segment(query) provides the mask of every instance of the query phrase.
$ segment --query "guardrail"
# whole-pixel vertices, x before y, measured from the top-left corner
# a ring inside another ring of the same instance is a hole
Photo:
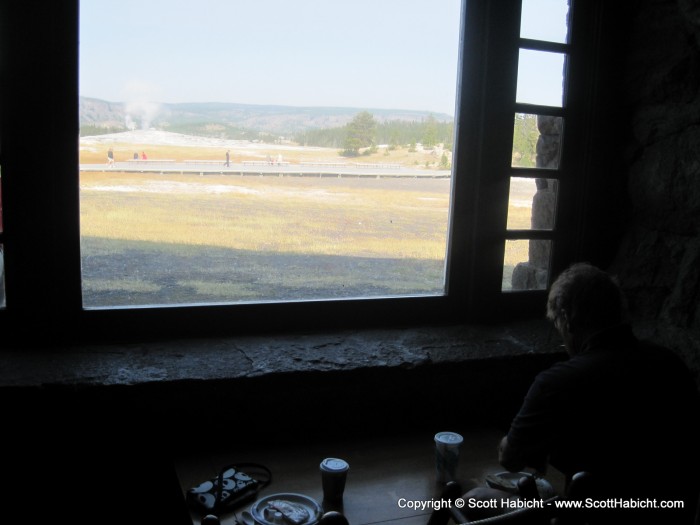
[[[225,174],[284,176],[335,177],[373,177],[377,178],[388,177],[413,178],[451,178],[451,170],[425,170],[384,163],[307,163],[294,164],[286,162],[281,165],[273,164],[263,161],[244,161],[226,166],[224,161],[205,159],[189,159],[182,162],[168,159],[134,159],[116,162],[112,165],[104,164],[80,164],[80,170],[106,172],[119,170],[137,172],[170,173]]]
[[[372,163],[353,163],[353,166],[359,168],[383,169],[398,169],[402,166],[398,164]]]
[[[298,165],[302,166],[327,168],[332,167],[337,168],[348,167],[352,166],[348,163],[343,163],[321,162],[302,162]]]
[[[129,159],[125,162],[130,165],[141,166],[151,168],[161,168],[169,166],[177,161],[174,159]]]
[[[260,160],[260,161],[254,160],[256,161],[250,160],[245,160],[241,162],[243,165],[248,166],[252,165],[259,166],[264,165],[277,166],[281,165],[286,166],[290,164],[289,162],[267,161]]]

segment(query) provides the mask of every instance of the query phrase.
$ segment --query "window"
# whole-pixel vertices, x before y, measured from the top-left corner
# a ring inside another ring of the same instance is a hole
[[[340,2],[269,0],[254,1],[196,0],[174,4],[168,1],[82,0],[80,6],[80,177],[82,286],[84,307],[142,306],[159,304],[228,303],[429,295],[444,295],[461,0],[356,1],[350,10]]]
[[[145,298],[93,301],[85,291],[110,289],[90,272],[102,264],[99,259],[86,260],[85,254],[109,257],[110,252],[96,242],[87,247],[83,214],[115,214],[119,225],[118,207],[108,210],[99,199],[88,205],[79,175],[81,161],[79,60],[80,8],[77,1],[53,2],[34,10],[23,2],[3,2],[0,15],[2,86],[2,152],[3,246],[6,304],[0,315],[2,323],[33,336],[114,338],[226,334],[260,330],[348,328],[427,322],[462,322],[485,317],[540,316],[543,293],[549,278],[574,257],[580,258],[579,244],[591,153],[586,140],[596,124],[589,111],[596,103],[597,61],[601,55],[595,29],[600,26],[601,2],[574,3],[522,1],[522,12],[506,0],[471,0],[463,2],[458,57],[456,105],[448,198],[425,195],[424,210],[437,206],[444,225],[444,254],[433,258],[439,267],[428,289],[414,286],[367,294],[268,297],[246,301],[245,289],[235,305],[228,298],[218,302],[218,289],[206,300],[196,295],[170,302]],[[558,84],[556,99],[544,98],[543,89],[531,90],[527,79],[529,68],[540,59],[548,65],[542,81]],[[557,12],[557,35],[537,33],[544,26],[530,23],[545,10]],[[206,83],[214,84],[219,63],[209,62],[198,73]],[[518,287],[512,277],[519,265],[531,266],[542,261]],[[394,265],[391,286],[408,280]],[[197,291],[198,282],[170,279]],[[426,32],[419,25],[414,38],[420,42]],[[98,148],[99,163],[107,163],[105,150]],[[218,284],[223,289],[232,285],[226,276]],[[402,14],[410,10],[406,3],[397,3]],[[133,294],[134,282],[122,288]],[[172,14],[171,9],[163,14],[164,24]],[[367,82],[368,92],[381,88]],[[444,31],[454,34],[456,23]],[[453,48],[443,52],[451,60]],[[132,265],[127,256],[119,264]]]
[[[497,32],[490,49],[491,59],[502,66],[499,71],[489,68],[486,82],[494,92],[494,96],[487,95],[485,103],[489,125],[484,129],[483,166],[485,184],[479,196],[480,202],[490,202],[493,206],[481,206],[476,234],[479,246],[493,255],[476,260],[477,272],[484,277],[474,288],[480,299],[491,298],[494,310],[506,312],[510,308],[523,308],[534,297],[542,297],[554,274],[572,254],[569,242],[573,236],[571,218],[576,216],[578,204],[572,192],[587,177],[574,172],[577,156],[583,154],[575,142],[576,128],[585,126],[581,117],[584,98],[571,93],[572,73],[583,71],[586,61],[583,47],[573,48],[572,29],[587,16],[582,10],[574,14],[570,0],[523,0],[521,12],[513,16],[504,16],[490,27]]]
[[[569,0],[523,0],[520,33],[514,122],[513,159],[511,166],[509,194],[509,207],[502,289],[506,291],[543,290],[547,288],[550,278],[558,189],[558,181],[562,173],[561,156],[565,124],[566,92],[567,76],[566,67],[568,55]],[[528,197],[529,225],[523,219],[523,186],[535,192]]]

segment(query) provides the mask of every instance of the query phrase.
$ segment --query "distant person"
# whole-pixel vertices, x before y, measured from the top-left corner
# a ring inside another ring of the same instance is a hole
[[[141,160],[147,160],[147,156],[145,152],[146,151],[144,151],[141,156]]]
[[[547,300],[547,316],[561,335],[569,357],[537,375],[499,448],[499,463],[513,473],[528,468],[544,474],[549,464],[564,474],[568,483],[574,474],[583,471],[591,473],[594,490],[590,495],[594,501],[605,501],[609,498],[624,502],[644,500],[683,501],[683,509],[622,508],[590,511],[590,523],[647,523],[692,524],[700,491],[700,436],[697,428],[700,406],[696,383],[683,362],[669,350],[638,340],[627,322],[626,301],[616,281],[604,271],[585,263],[578,263],[565,270],[552,285]],[[490,499],[503,497],[496,489],[478,488],[465,494],[465,498]],[[470,520],[485,516],[468,514]]]
[[[139,159],[139,155],[138,152],[134,152],[133,158],[134,160],[138,160]]]
[[[225,165],[226,167],[230,167],[230,152],[228,149],[226,152],[226,156]]]
[[[278,154],[277,159],[277,164],[280,165],[282,164],[283,160],[282,154]]]
[[[111,147],[108,149],[107,156],[107,163],[110,167],[114,166],[114,153],[112,148]]]

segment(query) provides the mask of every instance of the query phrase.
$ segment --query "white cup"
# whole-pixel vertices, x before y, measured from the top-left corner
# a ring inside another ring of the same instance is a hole
[[[338,503],[342,501],[349,465],[346,461],[338,458],[325,458],[320,465],[320,469],[322,480],[322,487],[325,502],[334,503]]]
[[[436,475],[438,483],[445,483],[456,480],[456,472],[458,463],[460,448],[464,438],[458,433],[444,431],[446,432],[440,432],[435,435],[436,461]]]

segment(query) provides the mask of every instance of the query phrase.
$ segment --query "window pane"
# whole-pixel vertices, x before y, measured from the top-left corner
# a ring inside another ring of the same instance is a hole
[[[552,241],[546,240],[506,240],[503,272],[502,291],[542,290],[547,288],[549,276]]]
[[[521,168],[558,169],[560,158],[562,132],[564,123],[563,118],[550,116],[519,113],[515,115],[514,124],[512,159],[511,166]]]
[[[84,305],[90,307],[198,303],[220,303],[443,294],[444,286],[461,1],[454,0],[406,2],[362,0],[349,6],[335,2],[268,0],[255,1],[195,0],[181,2],[82,0],[80,4],[81,244]]]
[[[531,104],[559,107],[563,106],[563,91],[565,54],[521,49],[519,53],[518,73],[516,99],[518,103]]]
[[[554,227],[557,191],[557,181],[553,179],[512,177],[510,183],[508,221],[507,225],[508,229],[527,229],[550,230]]]
[[[521,37],[531,39],[562,43],[567,43],[568,39],[568,28],[569,0],[522,0],[522,7],[521,30]]]

